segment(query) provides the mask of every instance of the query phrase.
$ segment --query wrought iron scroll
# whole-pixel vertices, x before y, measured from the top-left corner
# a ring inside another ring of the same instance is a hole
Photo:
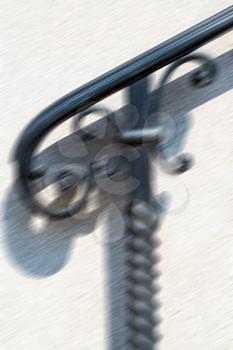
[[[192,52],[233,28],[233,5],[225,10],[215,15],[156,47],[70,93],[41,112],[26,128],[21,135],[17,144],[15,157],[18,181],[23,198],[32,212],[41,214],[54,219],[62,219],[75,215],[87,204],[93,177],[98,172],[106,175],[119,170],[119,164],[115,164],[112,169],[107,168],[105,164],[90,163],[80,167],[77,172],[70,169],[61,169],[56,175],[54,179],[61,193],[68,192],[80,185],[83,189],[83,194],[71,207],[57,208],[47,207],[36,198],[34,187],[35,183],[44,177],[49,167],[33,167],[33,156],[42,141],[50,131],[66,120],[78,114],[80,122],[87,114],[94,112],[101,113],[100,109],[94,105],[106,97],[124,88],[128,88],[128,102],[134,106],[139,116],[137,123],[133,128],[115,133],[112,138],[120,143],[137,149],[139,156],[132,164],[131,171],[133,175],[138,181],[139,185],[131,194],[130,203],[126,209],[127,228],[126,232],[127,246],[127,278],[128,298],[127,302],[128,318],[128,348],[137,349],[153,349],[159,338],[155,331],[155,327],[158,322],[155,313],[157,306],[153,299],[154,295],[154,281],[157,276],[155,270],[156,257],[154,253],[157,243],[154,233],[159,224],[159,209],[151,193],[150,184],[151,169],[149,155],[152,149],[162,166],[170,173],[178,174],[188,170],[191,164],[191,159],[185,155],[181,155],[171,161],[166,158],[163,141],[167,132],[165,122],[158,116],[161,108],[164,87],[174,70],[186,62],[194,61],[200,64],[194,75],[190,77],[192,85],[196,88],[203,88],[212,82],[216,75],[217,70],[211,59],[201,54]],[[162,77],[157,90],[156,111],[157,118],[153,126],[148,127],[146,123],[149,108],[148,87],[150,74],[167,65],[169,66]],[[83,135],[83,141],[87,140],[90,135]]]

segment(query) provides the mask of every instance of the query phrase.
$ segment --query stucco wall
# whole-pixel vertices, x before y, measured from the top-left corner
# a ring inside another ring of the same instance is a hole
[[[2,0],[0,18],[1,56],[1,120],[0,183],[1,187],[0,236],[0,349],[5,350],[74,350],[122,349],[124,342],[124,253],[122,237],[123,227],[120,217],[114,206],[108,206],[110,218],[102,212],[96,217],[91,216],[64,222],[48,222],[40,229],[40,222],[33,220],[18,198],[14,189],[11,153],[14,142],[22,129],[41,109],[69,91],[230,5],[232,1],[150,1],[89,1]],[[233,348],[233,194],[232,181],[233,159],[233,112],[232,101],[233,69],[232,32],[200,49],[215,58],[219,68],[217,81],[206,90],[194,90],[189,86],[186,74],[188,69],[183,70],[167,88],[164,101],[164,110],[183,125],[182,136],[178,141],[178,149],[192,153],[195,159],[194,167],[187,173],[177,178],[164,175],[159,169],[153,183],[158,193],[168,192],[166,210],[161,228],[158,233],[162,243],[159,248],[161,276],[159,282],[161,290],[157,297],[161,300],[162,305],[159,312],[162,319],[160,331],[163,336],[160,346],[162,350],[195,349],[228,350]],[[121,93],[105,100],[105,105],[112,109],[121,107]],[[107,245],[104,232],[109,230],[111,238]],[[57,136],[64,137],[64,132],[61,128]],[[153,88],[157,77],[153,77]]]

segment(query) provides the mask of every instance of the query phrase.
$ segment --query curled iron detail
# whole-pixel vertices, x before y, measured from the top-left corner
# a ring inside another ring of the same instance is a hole
[[[47,207],[37,200],[32,188],[33,180],[43,177],[46,173],[45,167],[32,169],[30,167],[33,154],[38,146],[47,135],[51,128],[47,128],[42,130],[41,134],[34,138],[27,149],[22,158],[22,152],[21,148],[24,148],[24,137],[22,137],[21,142],[17,151],[16,157],[19,167],[21,189],[31,210],[41,214],[46,215],[54,219],[63,219],[77,214],[85,205],[91,186],[93,171],[107,176],[112,172],[105,169],[107,163],[102,165],[98,164],[90,164],[90,169],[84,179],[80,180],[77,176],[69,172],[64,172],[61,168],[61,172],[57,176],[60,178],[55,181],[61,183],[69,182],[72,177],[76,185],[84,185],[85,189],[81,198],[70,207],[66,207],[60,210]],[[186,155],[180,155],[171,161],[165,156],[163,148],[163,139],[166,131],[162,120],[158,119],[156,127],[146,127],[139,129],[125,131],[119,134],[116,139],[117,141],[127,145],[136,146],[144,144],[155,144],[160,160],[160,163],[166,171],[173,174],[181,173],[189,169],[191,165],[191,158]],[[178,67],[185,63],[192,61],[197,61],[202,63],[201,67],[196,71],[192,77],[192,81],[198,81],[198,86],[205,86],[211,82],[215,75],[216,71],[215,67],[210,58],[201,54],[194,54],[182,58],[172,64],[165,73],[162,78],[157,91],[156,112],[159,115],[165,85],[172,74]],[[97,113],[106,116],[109,121],[109,115],[113,113],[108,109],[102,107],[94,106],[80,112],[77,116],[76,123],[79,127],[80,121],[88,115],[93,113]],[[84,142],[89,141],[98,137],[97,130],[87,126],[87,133],[81,129],[78,129]],[[25,130],[32,134],[38,119]],[[103,138],[108,136],[102,135]]]
[[[159,117],[162,104],[162,100],[164,89],[170,78],[176,70],[182,65],[186,63],[194,61],[195,62],[201,63],[198,69],[194,72],[190,78],[193,86],[197,88],[203,88],[207,86],[213,82],[217,72],[216,66],[215,65],[211,58],[206,55],[198,53],[196,53],[182,58],[170,65],[169,67],[162,77],[160,81],[156,96],[156,105],[155,109]],[[192,165],[192,157],[187,154],[181,154],[175,157],[171,160],[165,155],[163,143],[159,143],[157,147],[159,157],[161,166],[167,173],[174,174],[179,174],[184,172],[188,170]],[[161,120],[157,122],[163,126],[163,121]]]
[[[34,212],[44,212],[33,197],[33,192],[30,183],[30,178],[33,178],[31,166],[33,155],[43,139],[51,130],[68,119],[89,108],[105,98],[123,89],[165,66],[181,59],[208,42],[218,37],[233,28],[233,5],[198,24],[152,49],[144,53],[98,78],[77,89],[60,99],[44,110],[28,125],[22,134],[16,147],[16,153],[15,157],[17,165],[16,170],[17,176],[19,180],[22,196],[30,208]],[[195,84],[199,84],[200,74],[194,77]],[[39,176],[40,172],[33,174]]]
[[[79,132],[83,141],[89,141],[98,138],[102,139],[105,135],[103,133],[103,129],[102,131],[101,129],[99,134],[99,129],[97,125],[95,124],[90,125],[85,128],[81,128],[81,123],[87,116],[92,114],[96,114],[102,117],[102,120],[105,116],[107,118],[106,123],[111,121],[109,117],[113,112],[109,109],[103,106],[97,106],[95,105],[77,114],[72,124],[72,129]]]

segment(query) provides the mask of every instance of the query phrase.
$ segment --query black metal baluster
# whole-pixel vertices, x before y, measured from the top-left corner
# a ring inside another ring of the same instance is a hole
[[[128,274],[127,272],[128,303],[127,307],[129,316],[128,321],[128,332],[127,336],[129,344],[132,349],[153,349],[156,341],[156,337],[154,333],[154,329],[156,321],[154,317],[155,305],[153,300],[155,292],[154,287],[154,263],[153,252],[155,247],[155,243],[153,239],[154,228],[158,220],[157,214],[151,203],[150,176],[150,168],[148,151],[145,145],[140,145],[136,147],[137,154],[137,158],[132,164],[132,176],[137,179],[138,185],[131,195],[132,200],[129,209],[128,216],[127,245],[127,262]],[[148,94],[148,78],[140,81],[132,85],[129,89],[129,99],[131,104],[135,107],[139,118],[133,130],[143,130],[147,114]]]

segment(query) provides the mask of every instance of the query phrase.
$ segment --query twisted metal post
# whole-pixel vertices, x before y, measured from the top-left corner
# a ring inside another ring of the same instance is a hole
[[[126,233],[127,237],[127,278],[128,300],[127,306],[128,312],[128,342],[133,349],[152,349],[154,343],[157,339],[154,334],[154,329],[156,322],[154,316],[155,306],[153,300],[155,292],[154,287],[154,265],[155,261],[153,256],[155,245],[153,238],[154,229],[158,221],[158,216],[154,207],[152,211],[150,181],[150,165],[148,151],[145,145],[139,145],[136,149],[138,153],[137,159],[132,163],[132,175],[138,182],[137,188],[132,192],[130,205],[128,209],[127,216],[128,227]],[[136,109],[138,119],[134,129],[143,131],[148,111],[148,78],[146,78],[134,84],[129,89],[129,101]]]
[[[127,269],[127,279],[128,301],[127,305],[128,313],[128,343],[132,349],[149,350],[153,350],[160,337],[158,332],[156,332],[155,327],[159,322],[159,318],[155,314],[159,306],[155,299],[155,279],[158,275],[155,271],[155,264],[157,260],[155,249],[157,248],[158,242],[154,234],[159,222],[159,211],[155,204],[155,200],[151,198],[150,179],[150,171],[149,148],[143,141],[150,139],[150,143],[156,145],[157,155],[163,158],[163,163],[166,163],[166,169],[171,173],[179,174],[189,169],[191,161],[187,156],[183,155],[178,156],[175,163],[171,163],[162,153],[162,144],[164,128],[162,128],[163,120],[160,120],[160,111],[164,87],[169,78],[175,70],[186,62],[196,61],[202,64],[190,79],[196,87],[204,87],[210,84],[214,79],[216,72],[216,68],[212,62],[207,56],[200,54],[194,54],[183,58],[172,64],[165,72],[161,79],[157,92],[155,123],[157,132],[153,134],[155,139],[147,137],[152,134],[146,125],[149,110],[148,93],[148,84],[149,78],[145,78],[129,87],[129,103],[135,107],[137,121],[133,129],[122,133],[122,142],[132,143],[136,149],[137,153],[137,157],[132,166],[132,175],[138,182],[137,188],[132,192],[130,205],[127,211]]]
[[[47,169],[32,170],[32,163],[33,156],[40,143],[51,130],[67,119],[81,112],[85,117],[89,108],[104,98],[128,86],[130,104],[135,106],[139,117],[133,129],[117,135],[118,141],[134,146],[138,157],[132,162],[132,175],[138,182],[138,186],[131,194],[131,201],[126,213],[127,219],[127,283],[128,297],[127,308],[128,312],[127,329],[128,334],[127,349],[153,350],[160,336],[155,333],[155,327],[159,320],[155,315],[158,305],[154,300],[155,290],[155,279],[158,275],[155,271],[155,264],[157,260],[155,253],[158,242],[154,234],[159,222],[159,211],[151,194],[150,179],[149,144],[155,145],[156,153],[162,160],[161,164],[171,173],[180,173],[186,171],[190,165],[190,159],[184,156],[177,157],[175,162],[170,162],[163,152],[163,122],[157,116],[156,125],[152,130],[145,126],[149,108],[148,101],[148,75],[162,67],[171,64],[162,79],[157,92],[157,103],[156,112],[160,111],[162,93],[165,85],[173,71],[182,64],[192,60],[199,60],[202,64],[201,69],[194,74],[192,81],[195,86],[203,87],[210,83],[215,74],[215,68],[208,58],[201,55],[185,56],[214,38],[233,28],[233,5],[227,9],[147,52],[67,95],[44,110],[30,123],[21,136],[16,150],[17,172],[23,196],[31,210],[45,215],[55,219],[62,219],[73,215],[86,205],[88,194],[92,184],[91,179],[96,168],[92,164],[88,164],[88,168],[78,173],[63,168],[57,179],[61,193],[68,190],[78,183],[84,183],[86,189],[82,198],[72,208],[59,211],[45,207],[35,199],[33,188],[33,180],[43,177]]]

